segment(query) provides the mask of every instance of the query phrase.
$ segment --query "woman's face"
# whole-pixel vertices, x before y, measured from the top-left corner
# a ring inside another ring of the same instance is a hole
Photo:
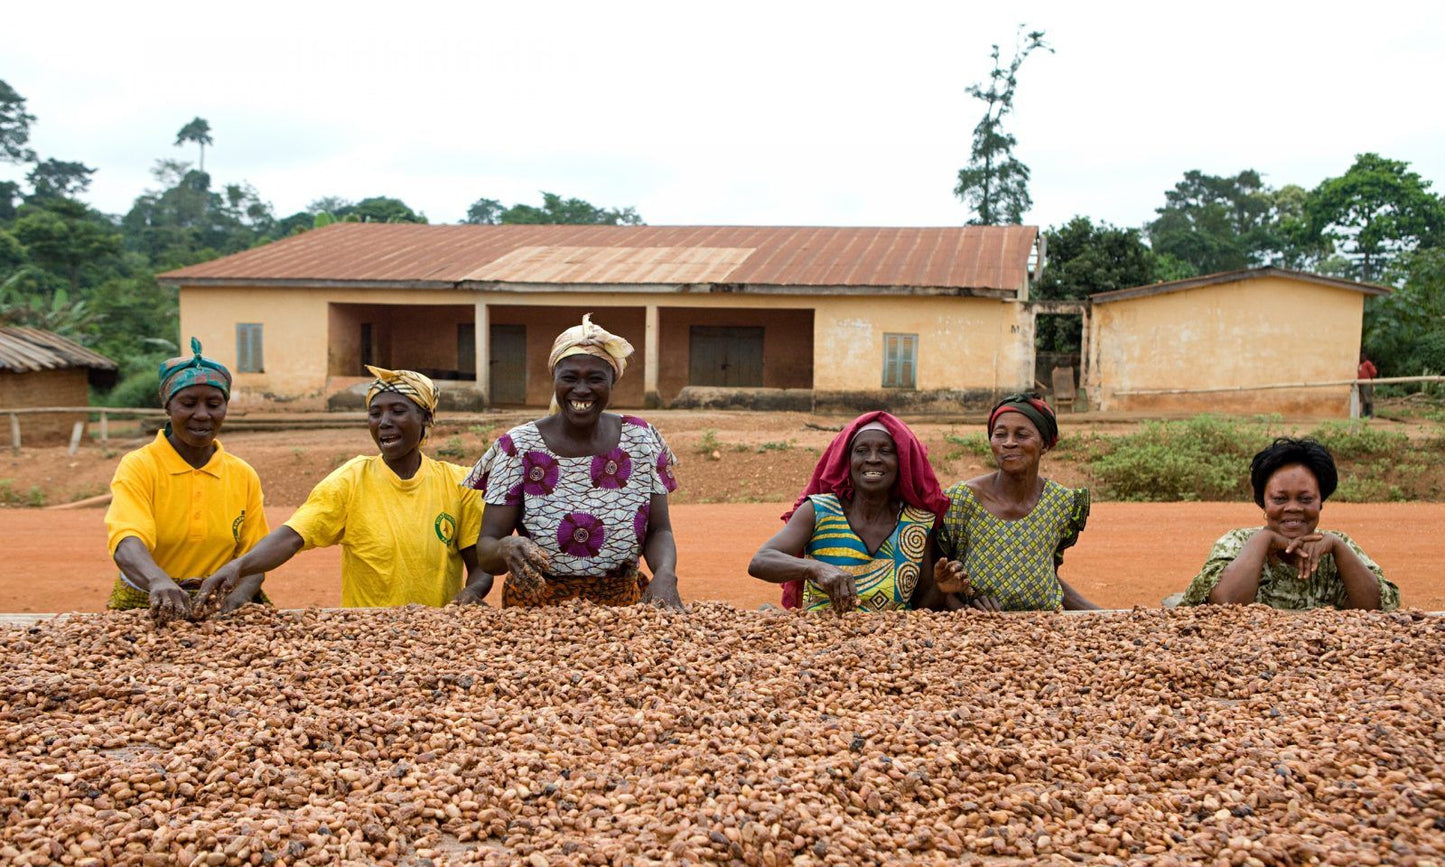
[[[613,368],[605,361],[592,355],[573,355],[561,359],[554,368],[554,390],[557,403],[568,422],[580,426],[594,426],[609,403],[613,378]]]
[[[180,443],[192,448],[205,449],[210,447],[219,433],[226,416],[228,402],[224,393],[213,385],[199,385],[186,386],[174,394],[167,403],[166,407],[173,435]]]
[[[393,464],[409,455],[418,448],[424,436],[428,419],[426,411],[406,397],[395,392],[383,391],[374,396],[368,408],[368,428],[385,461]]]
[[[1033,422],[1021,413],[1011,411],[1000,414],[996,419],[990,432],[990,446],[997,466],[1002,470],[1013,472],[1037,466],[1041,457],[1047,450],[1040,432]]]
[[[1303,465],[1295,464],[1279,468],[1266,482],[1264,494],[1264,507],[1267,527],[1287,539],[1292,539],[1313,533],[1317,527],[1322,506],[1318,482],[1312,472]]]
[[[855,492],[867,494],[887,494],[894,488],[898,475],[898,457],[894,442],[887,433],[877,430],[866,430],[854,437],[850,449],[850,469],[851,479]]]

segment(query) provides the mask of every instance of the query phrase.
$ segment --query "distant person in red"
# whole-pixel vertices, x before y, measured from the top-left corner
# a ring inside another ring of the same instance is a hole
[[[1359,384],[1359,390],[1362,418],[1373,418],[1373,385]],[[1364,380],[1377,378],[1378,374],[1377,368],[1368,358],[1363,348],[1359,357],[1359,365],[1357,373],[1357,379]]]

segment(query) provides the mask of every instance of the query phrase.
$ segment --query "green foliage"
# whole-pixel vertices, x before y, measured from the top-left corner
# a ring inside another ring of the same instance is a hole
[[[1325,422],[1309,434],[1327,448],[1337,460],[1359,459],[1376,456],[1401,453],[1409,449],[1409,439],[1404,433],[1388,430],[1357,421],[1349,422]]]
[[[427,217],[416,212],[399,199],[389,197],[379,196],[364,199],[352,206],[335,213],[335,216],[346,218],[354,217],[361,222],[404,223],[427,223]]]
[[[72,198],[88,190],[95,170],[79,162],[48,159],[36,164],[27,177],[33,189],[32,200],[42,200],[52,198]]]
[[[717,437],[717,431],[713,428],[704,430],[696,448],[697,453],[706,455],[722,448],[722,444]]]
[[[199,170],[204,173],[204,150],[207,145],[213,144],[213,140],[210,134],[210,126],[206,120],[198,116],[179,129],[175,142],[175,146],[180,146],[188,142],[195,142],[199,148]]]
[[[1018,71],[1028,55],[1040,48],[1052,53],[1053,49],[1044,42],[1044,31],[1025,32],[1022,24],[1018,29],[1013,57],[1007,67],[1002,64],[999,45],[995,43],[990,54],[993,64],[987,88],[978,82],[968,87],[967,94],[985,103],[986,112],[974,129],[969,164],[959,171],[954,193],[974,211],[975,216],[968,222],[973,225],[1019,224],[1032,203],[1028,188],[1030,173],[1029,168],[1012,154],[1017,138],[1003,130],[1003,119],[1013,110]]]
[[[437,449],[437,454],[440,456],[461,459],[467,457],[467,451],[460,436],[452,436],[448,438],[443,446]]]
[[[1393,294],[1367,298],[1364,319],[1364,345],[1383,376],[1411,376],[1445,372],[1445,246],[1400,255],[1393,266],[1389,277],[1400,286]]]
[[[1132,501],[1229,500],[1245,499],[1250,496],[1246,469],[1254,453],[1271,438],[1264,424],[1240,422],[1213,416],[1201,416],[1185,421],[1147,422],[1136,433],[1093,440],[1094,454],[1087,463],[1090,473],[1099,481],[1105,498]]]
[[[557,194],[542,192],[543,202],[540,207],[519,203],[505,209],[497,199],[479,198],[469,209],[464,222],[470,224],[563,224],[598,225],[642,225],[643,221],[634,208],[601,208],[578,198],[564,199]]]
[[[1151,244],[1156,252],[1187,263],[1200,274],[1242,269],[1265,263],[1268,251],[1277,245],[1272,229],[1273,193],[1267,189],[1257,171],[1245,170],[1234,176],[1213,176],[1191,169],[1173,189],[1165,194],[1166,204],[1155,212],[1159,215],[1148,227]]]
[[[26,111],[26,100],[5,81],[0,80],[0,162],[21,163],[33,162],[36,158],[35,152],[28,147],[30,125],[35,121],[35,117]]]
[[[760,454],[772,451],[789,451],[795,446],[792,440],[786,440],[784,441],[769,441],[761,443],[756,447],[756,452]]]
[[[1117,228],[1105,222],[1095,225],[1087,217],[1076,216],[1067,224],[1046,231],[1048,260],[1040,278],[1031,290],[1032,297],[1043,300],[1082,300],[1095,293],[1144,285],[1157,280],[1158,258],[1143,242],[1137,230]],[[1036,349],[1045,352],[1078,352],[1081,344],[1081,318],[1054,315],[1038,317],[1036,321]]]
[[[955,460],[967,456],[986,458],[991,456],[992,451],[987,438],[982,432],[972,432],[963,435],[953,434],[948,434],[944,436],[945,441],[956,447],[944,458],[948,460]]]
[[[1407,162],[1387,159],[1373,153],[1363,153],[1342,177],[1326,179],[1311,193],[1304,206],[1305,229],[1310,240],[1343,252],[1352,264],[1354,276],[1366,281],[1378,280],[1396,255],[1424,246],[1436,246],[1445,240],[1445,204],[1428,189],[1432,185],[1410,169]]]
[[[100,405],[118,407],[147,408],[160,408],[159,392],[160,384],[159,372],[157,366],[144,370],[137,370],[124,376],[115,387],[105,394],[97,396]]]

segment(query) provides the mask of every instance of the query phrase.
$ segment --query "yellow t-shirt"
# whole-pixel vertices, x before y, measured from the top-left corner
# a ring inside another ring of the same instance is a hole
[[[111,484],[113,498],[105,517],[111,556],[123,539],[134,536],[146,545],[157,565],[176,581],[206,577],[226,563],[248,551],[268,533],[259,476],[249,464],[225,451],[218,439],[215,452],[203,468],[193,468],[176,451],[161,430],[153,442],[122,457]]]
[[[342,607],[391,607],[414,603],[443,607],[460,591],[464,579],[460,549],[475,545],[480,533],[483,505],[479,492],[459,486],[468,469],[422,455],[422,465],[411,479],[401,480],[379,455],[354,457],[319,483],[286,524],[301,536],[306,549],[340,544],[342,548]]]

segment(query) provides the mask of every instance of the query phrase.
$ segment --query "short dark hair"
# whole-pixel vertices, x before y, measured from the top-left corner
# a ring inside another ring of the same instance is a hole
[[[1307,469],[1315,478],[1319,487],[1322,503],[1337,489],[1338,475],[1334,459],[1326,447],[1312,438],[1279,437],[1269,446],[1257,453],[1252,460],[1250,467],[1250,479],[1256,503],[1263,509],[1265,488],[1270,478],[1281,469],[1288,466],[1299,465]]]

